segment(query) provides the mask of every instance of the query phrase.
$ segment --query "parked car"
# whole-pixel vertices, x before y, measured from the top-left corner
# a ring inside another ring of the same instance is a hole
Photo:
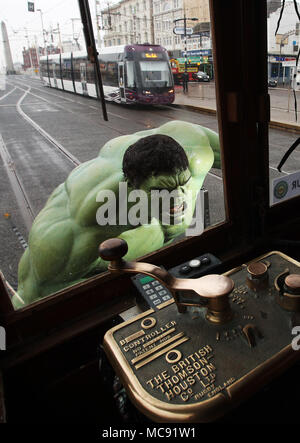
[[[201,82],[201,81],[208,82],[210,81],[210,77],[206,73],[202,71],[198,71],[198,72],[193,74],[193,77],[196,81]]]
[[[277,87],[277,80],[276,80],[272,78],[271,77],[268,81],[268,86],[271,87]]]

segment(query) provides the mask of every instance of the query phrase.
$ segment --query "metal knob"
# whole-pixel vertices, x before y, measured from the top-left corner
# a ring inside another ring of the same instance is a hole
[[[234,283],[232,279],[228,277],[223,275],[211,274],[199,278],[198,280],[200,284],[199,287],[199,294],[201,298],[205,298],[207,301],[207,310],[206,317],[210,322],[215,323],[225,323],[231,320],[233,315],[229,302],[229,295],[234,288]]]
[[[275,278],[274,284],[275,288],[278,292],[276,299],[280,306],[284,309],[290,311],[300,312],[300,275],[296,274],[289,274],[289,270],[287,269]]]
[[[118,238],[114,238],[106,240],[100,244],[99,249],[99,255],[103,260],[108,261],[117,261],[121,260],[123,256],[125,256],[128,251],[128,246],[125,240]]]
[[[268,287],[268,266],[264,263],[260,261],[251,263],[247,266],[247,270],[248,274],[246,279],[246,283],[249,288],[255,291]]]
[[[300,295],[300,275],[294,274],[290,274],[285,278],[284,283],[284,287],[289,293],[297,295]]]
[[[251,277],[259,279],[264,277],[266,275],[267,271],[268,268],[266,264],[262,262],[255,262],[248,265],[247,270]]]

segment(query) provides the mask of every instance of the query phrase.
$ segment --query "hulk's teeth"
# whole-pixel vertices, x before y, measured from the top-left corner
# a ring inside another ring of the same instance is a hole
[[[173,213],[182,212],[184,206],[182,203],[181,205],[173,207],[174,208],[170,208],[170,213]]]

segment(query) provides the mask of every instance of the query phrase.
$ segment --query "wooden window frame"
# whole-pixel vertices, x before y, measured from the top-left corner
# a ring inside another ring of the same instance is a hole
[[[273,235],[279,235],[289,226],[291,231],[300,218],[299,198],[269,208],[269,153],[268,140],[269,100],[267,82],[267,11],[266,0],[210,0],[215,80],[216,84],[219,131],[222,150],[222,158],[226,221],[208,229],[199,237],[192,237],[148,255],[139,259],[170,267],[178,264],[187,259],[208,251],[221,255],[229,263],[246,254],[256,246],[265,245],[268,238]],[[6,326],[8,346],[17,347],[31,342],[32,338],[38,336],[49,337],[49,333],[70,325],[70,329],[74,334],[105,320],[132,305],[133,300],[127,296],[130,286],[130,277],[123,276],[116,278],[106,272],[85,282],[65,289],[40,301],[15,311],[10,301],[4,281],[0,279],[0,324]],[[283,215],[288,213],[294,216],[288,220]]]

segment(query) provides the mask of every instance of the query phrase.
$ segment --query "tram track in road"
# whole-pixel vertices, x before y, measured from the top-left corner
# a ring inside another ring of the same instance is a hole
[[[67,111],[70,111],[64,104],[55,102],[47,99],[39,94],[46,94],[51,97],[69,102],[84,108],[86,107],[101,111],[99,107],[89,104],[86,97],[79,97],[75,96],[74,98],[66,97],[62,97],[60,93],[56,93],[52,91],[47,91],[42,87],[34,86],[30,86],[30,88],[38,91],[38,94],[36,94],[30,90],[28,93],[37,98],[47,102],[52,105],[63,109]],[[161,112],[157,109],[150,115],[148,109],[144,110],[145,119],[143,121],[135,119],[133,120],[147,129],[151,129],[156,127],[156,123],[150,120],[154,117],[161,117],[169,121],[174,119],[174,115],[169,115],[169,111],[174,112],[174,110],[181,113],[185,111],[186,114],[185,119],[189,119],[188,115],[191,113],[186,110],[181,110],[175,108],[165,109],[166,112]],[[108,111],[108,113],[114,117],[130,122],[133,119],[118,113]],[[19,80],[14,79],[14,83],[15,88],[19,88],[24,90],[24,87],[28,87],[27,83],[23,83],[24,80],[18,79]],[[127,135],[129,131],[124,131],[108,125],[104,121],[100,124],[117,132],[122,135]],[[209,172],[210,175],[220,181],[223,180],[222,176],[212,172]],[[276,168],[272,165],[270,165],[270,170],[278,172]],[[31,79],[37,83],[38,79]],[[285,171],[282,171],[283,174],[289,174]],[[16,87],[15,83],[19,83]],[[57,141],[55,145],[59,145]],[[64,95],[67,95],[64,90]],[[25,114],[23,110],[20,111]],[[28,118],[33,121],[29,116]]]
[[[34,219],[34,212],[29,198],[18,174],[14,163],[4,142],[1,133],[0,135],[0,157],[1,157],[14,194],[22,216],[27,232],[29,232]]]
[[[93,107],[95,109],[101,109],[94,106],[83,103],[77,100],[72,99],[68,97],[64,97],[63,99],[83,106]],[[53,106],[57,105],[57,104],[29,91],[28,90],[28,94],[30,94],[53,105]],[[156,125],[151,125],[149,120],[147,124],[147,118],[145,123],[145,121],[141,122],[137,120],[137,123],[140,123],[148,129],[153,129]],[[169,120],[174,120],[174,117],[166,115],[165,113],[162,113],[155,111],[155,116],[159,115],[160,116],[165,118]],[[108,113],[118,118],[121,118],[125,120],[131,121],[131,119],[108,111]],[[59,95],[48,91],[42,91],[42,92],[52,96],[60,99],[63,98]],[[223,180],[222,176],[212,172],[207,173],[213,177],[214,177],[218,180]],[[119,131],[123,135],[127,135],[127,132],[123,132]],[[25,91],[23,87],[17,86],[24,91]],[[40,90],[41,88],[32,87],[36,89]],[[62,104],[58,107],[64,108]],[[172,108],[172,112],[175,109],[179,111],[175,108]],[[103,122],[106,127],[109,126]],[[22,86],[26,86],[26,85],[22,83]],[[25,114],[23,110],[20,111]],[[145,112],[149,112],[148,110]],[[31,121],[33,120],[29,118]]]
[[[169,121],[174,119],[174,115],[169,115],[168,112],[178,112],[186,114],[185,119],[190,120],[189,111],[175,108],[170,109],[166,107],[162,106],[165,110],[165,112],[161,112],[157,109],[149,116],[149,109],[143,109],[145,117],[146,117],[143,121],[135,119],[134,121],[149,129],[156,127],[156,123],[150,121],[152,117],[161,117]],[[52,91],[46,91],[44,87],[32,86],[32,88],[38,90],[38,92],[78,105],[81,107],[88,107],[100,112],[100,108],[96,106],[88,104],[86,97],[78,97],[72,98],[63,96]],[[54,106],[58,106],[68,111],[69,109],[62,104],[56,103],[32,92],[29,93],[39,99],[44,100]],[[132,119],[118,113],[108,111],[108,114],[114,117],[119,118],[123,120],[132,121]],[[22,82],[26,79],[18,79],[19,84],[19,88],[20,87],[28,86]],[[101,121],[101,124],[111,129],[115,130],[117,129],[110,126]],[[119,128],[117,131],[122,135],[127,135],[128,131],[121,131]],[[210,174],[215,176],[217,179],[221,180],[223,179],[219,175],[210,173]],[[270,169],[276,171],[276,168],[270,164]],[[29,79],[34,82],[38,82],[38,79]],[[210,128],[216,131],[216,128],[212,127]],[[289,173],[285,171],[281,172],[285,174]],[[13,82],[16,82],[15,78]],[[64,90],[64,96],[66,93]]]
[[[28,234],[31,228],[33,222],[43,203],[56,186],[62,181],[56,178],[54,172],[58,166],[61,171],[66,170],[69,172],[75,167],[81,164],[79,160],[46,131],[25,113],[21,108],[22,102],[29,92],[30,88],[23,93],[21,97],[15,97],[16,102],[13,106],[17,112],[25,122],[25,125],[29,124],[32,129],[28,131],[25,131],[27,140],[19,139],[8,132],[6,136],[7,144],[0,133],[0,156],[2,160],[4,169],[8,177],[8,181],[10,185],[11,192],[19,209],[13,217],[21,218],[22,222],[19,226],[23,226]],[[39,181],[38,177],[41,176],[41,168],[45,170],[45,174],[51,177],[44,180],[43,186],[46,192],[38,191],[36,185]],[[62,159],[67,161],[70,166],[65,163],[61,163]],[[10,92],[10,93],[19,88],[17,85]],[[7,133],[5,126],[2,127],[3,131]],[[23,150],[27,143],[27,149]],[[34,131],[38,134],[34,136]]]
[[[45,89],[34,86],[30,86],[31,89],[36,89],[43,94],[47,94],[53,97],[58,98],[71,103],[85,107],[87,107],[94,110],[94,113],[99,113],[95,111],[98,111],[101,115],[101,110],[100,106],[98,107],[84,103],[83,103],[78,100],[72,99],[68,97],[62,97],[59,95],[49,91],[45,91]],[[49,103],[53,106],[56,106],[61,108],[68,112],[75,113],[72,111],[62,104],[58,104],[46,99],[40,95],[35,94],[31,92],[28,92],[33,96]],[[101,125],[116,132],[121,135],[126,135],[129,133],[120,129],[112,126],[108,124],[103,120],[101,123]],[[16,82],[16,88],[23,89],[24,91],[24,87],[28,87],[28,85],[14,79],[10,84],[15,85]],[[108,111],[108,114],[123,120],[132,121],[132,119],[113,113]],[[141,121],[135,121],[143,126],[148,127]],[[68,93],[67,91],[63,91],[64,95]],[[94,99],[90,97],[89,98],[95,100],[95,103],[99,103]],[[85,117],[90,114],[85,113]],[[83,99],[87,100],[87,98]]]
[[[191,121],[191,112],[185,109],[173,107],[168,107],[164,105],[158,105],[154,108],[149,109],[141,105],[137,108],[132,106],[127,106],[126,110],[128,111],[125,116],[120,114],[121,112],[116,113],[108,109],[108,115],[127,121],[131,124],[133,120],[137,124],[138,124],[147,129],[154,129],[157,125],[155,117],[165,119],[165,122],[175,120],[174,115],[170,115],[169,112],[174,113],[180,112],[180,114],[185,117],[183,119],[187,121]],[[40,93],[52,96],[77,105],[97,110],[101,113],[101,108],[89,104],[89,100],[93,100],[97,103],[99,103],[94,97],[84,97],[79,95],[75,95],[72,92],[57,90],[60,94],[51,91],[46,91],[44,86],[39,87],[32,85],[32,89],[37,89]],[[118,128],[115,128],[103,121],[101,125],[118,132],[122,135],[127,135],[129,131],[122,131]],[[194,116],[193,123],[199,123],[199,114],[193,111],[192,115]],[[142,110],[145,117],[147,115],[143,120],[136,118],[136,113],[140,113]],[[107,102],[107,107],[118,106],[122,107],[124,105]],[[28,83],[23,83],[23,81],[19,79],[18,80],[14,79],[14,82],[20,82],[22,87],[28,86]],[[66,97],[66,95],[74,95],[75,98]],[[209,129],[216,130],[215,124]],[[44,98],[35,94],[36,97],[40,97],[43,101]],[[54,107],[57,103],[50,102]],[[59,107],[64,107],[61,103]],[[64,108],[68,111],[68,107]],[[61,94],[64,94],[63,98]],[[160,112],[162,110],[165,112]]]
[[[7,92],[7,93],[0,97],[0,101],[4,99],[8,96],[13,92],[16,90],[16,86],[11,90]]]
[[[55,107],[56,106],[66,111],[74,113],[74,111],[70,111],[67,107],[60,103],[45,99],[46,98],[42,96],[34,93],[30,89],[37,89],[39,92],[41,89],[34,86],[29,86],[25,84],[19,80],[15,80],[9,84],[16,86],[15,89],[19,89],[25,92],[21,98],[17,106],[17,109],[24,119],[26,120],[33,126],[52,143],[55,147],[59,148],[63,152],[65,152],[67,156],[71,156],[66,149],[61,146],[58,141],[54,140],[50,135],[50,134],[43,130],[32,118],[28,116],[20,106],[26,95],[29,94],[33,96],[38,99],[42,100]],[[82,103],[78,100],[67,97],[61,97],[60,95],[47,91],[42,90],[41,92],[50,96],[79,105],[83,107],[87,107],[94,109],[96,112],[101,110],[96,106],[90,105],[86,103]],[[123,131],[106,123],[103,121],[100,125],[117,132],[120,135],[128,135],[128,131]],[[128,121],[128,122],[132,122],[132,119],[126,117],[112,112],[107,111],[109,114],[117,118]],[[147,129],[151,129],[156,126],[148,124],[143,121],[134,121],[138,123]],[[75,165],[80,163],[78,159],[75,159]],[[26,87],[28,89],[23,89]],[[85,112],[85,116],[87,115]]]
[[[21,104],[24,99],[26,96],[30,91],[28,89],[19,100],[16,105],[17,110],[20,115],[35,129],[48,141],[57,149],[70,161],[76,166],[78,166],[81,162],[72,154],[66,149],[56,140],[47,132],[39,125],[26,114],[21,108]]]
[[[14,89],[20,89],[24,91],[24,93],[15,105],[18,113],[22,116],[22,118],[26,121],[47,140],[57,149],[70,161],[77,167],[81,162],[71,153],[65,148],[53,137],[32,119],[29,115],[25,113],[21,107],[21,105],[28,93],[42,100],[47,101],[47,100],[42,97],[38,96],[34,94],[30,91],[31,87],[26,90],[19,86],[15,86]],[[53,105],[54,104],[48,101],[50,103]]]
[[[133,105],[125,105],[127,111],[139,112],[143,110],[143,114],[147,113],[151,114],[151,118],[158,116],[161,117],[167,121],[175,120],[174,115],[170,115],[169,112],[174,113],[179,113],[184,116],[183,120],[190,121],[194,123],[199,123],[199,114],[193,110],[190,110],[173,106],[161,105],[156,105],[150,108],[145,105],[138,105],[138,108]],[[64,94],[63,100],[83,106],[86,106],[90,108],[97,109],[101,112],[100,104],[98,108],[88,104],[88,100],[95,100],[95,103],[99,103],[98,100],[92,97],[84,97],[68,91],[64,91],[57,89],[57,91]],[[37,89],[41,92],[62,99],[61,95],[51,92],[56,90],[55,88],[49,88],[53,91],[46,91],[44,86],[38,87],[33,85],[32,88]],[[135,122],[140,124],[148,129],[152,129],[158,126],[154,121],[153,124],[145,123],[146,121],[134,118]],[[132,116],[124,116],[119,113],[115,113],[108,110],[108,115],[132,122]],[[210,129],[217,131],[217,124],[209,125],[206,118],[205,114],[202,115]],[[124,105],[108,101],[106,103],[108,107],[113,106],[124,107]],[[73,95],[75,98],[66,97],[65,95]],[[29,79],[32,80],[39,81],[36,79]],[[191,115],[194,117],[191,121]],[[200,123],[205,126],[206,124]],[[27,83],[21,85],[27,85]],[[23,79],[24,81],[28,79]],[[160,112],[162,110],[165,112]]]
[[[98,110],[101,114],[101,109],[100,104],[98,107],[89,104],[88,101],[93,99],[96,103],[100,103],[94,97],[84,97],[79,95],[75,95],[72,92],[57,90],[62,93],[64,97],[51,91],[46,91],[44,87],[38,87],[33,85],[31,89],[36,89],[43,94],[46,94],[71,103],[96,110]],[[168,111],[175,112],[179,112],[182,114],[189,114],[190,112],[186,110],[173,107],[168,107],[164,105],[157,105],[156,107],[151,109],[151,117],[156,116],[166,119],[166,121],[173,121],[175,116],[166,114]],[[157,126],[156,122],[151,123],[135,118],[133,119],[130,114],[126,116],[108,110],[107,113],[112,116],[130,122],[134,121],[147,129],[153,129]],[[142,106],[137,108],[132,105],[127,105],[126,111],[138,112],[149,113],[150,109]],[[107,106],[124,106],[124,105],[111,102],[107,102]],[[111,129],[116,130],[116,128],[112,127],[103,121],[100,124]],[[127,135],[128,132],[117,130],[122,135]],[[27,83],[22,82],[18,79],[22,86],[28,86]],[[76,98],[65,97],[67,94],[74,95]],[[32,93],[32,95],[39,97],[43,100],[45,98]],[[50,102],[54,107],[57,103]],[[165,112],[159,112],[159,109],[163,109]],[[186,121],[191,119],[186,115]],[[68,111],[68,107],[64,109]],[[16,82],[15,78],[13,82]],[[59,106],[63,108],[63,105]]]

